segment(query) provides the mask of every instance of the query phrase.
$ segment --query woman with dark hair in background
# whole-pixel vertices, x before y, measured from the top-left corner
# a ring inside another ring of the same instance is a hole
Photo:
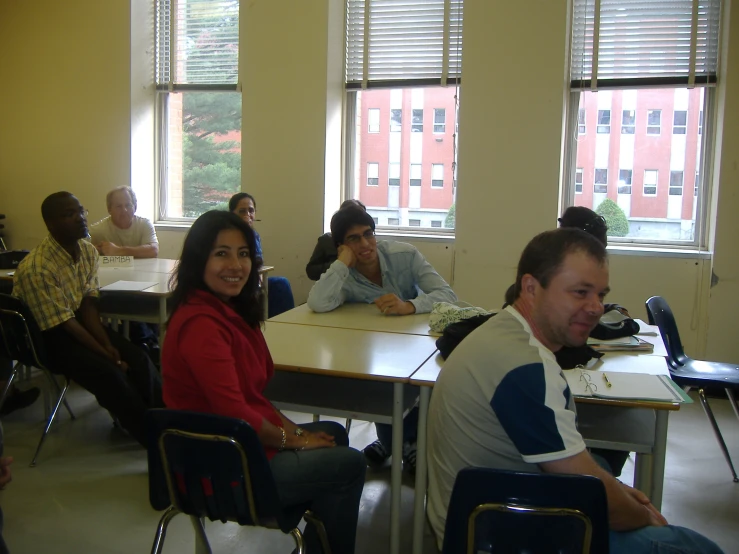
[[[308,503],[312,511],[324,524],[334,554],[353,554],[359,505],[364,482],[366,465],[362,453],[348,447],[348,435],[340,423],[320,422],[298,426],[281,413],[265,398],[263,391],[273,374],[273,363],[261,329],[263,319],[262,297],[258,286],[260,261],[257,257],[255,233],[242,219],[226,211],[210,211],[195,220],[185,240],[181,257],[173,277],[172,314],[168,322],[162,357],[162,373],[165,404],[171,409],[188,410],[242,419],[256,430],[268,458],[282,504],[288,506]],[[322,549],[315,527],[308,525],[305,534],[307,551],[321,553]]]
[[[295,307],[294,299],[290,284],[287,278],[279,276],[268,277],[268,318],[278,315]],[[254,229],[254,225],[256,212],[256,202],[254,198],[251,194],[245,192],[241,192],[232,196],[229,202],[229,211],[239,216],[252,228],[255,239],[256,258],[260,260],[261,266],[263,258],[261,240],[259,233]]]
[[[327,271],[330,266],[338,257],[338,253],[337,248],[330,232],[320,236],[309,261],[306,267],[306,274],[310,279],[315,281],[319,280],[322,274]],[[361,201],[354,199],[348,199],[341,204],[340,209],[350,206],[356,206],[366,211],[366,207]]]

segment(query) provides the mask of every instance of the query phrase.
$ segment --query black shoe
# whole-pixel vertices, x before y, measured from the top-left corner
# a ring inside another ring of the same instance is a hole
[[[390,456],[390,454],[379,440],[377,440],[364,448],[363,452],[369,466],[375,468],[382,466]]]
[[[38,398],[40,394],[40,389],[37,387],[33,387],[24,391],[16,388],[11,392],[9,393],[0,409],[0,415],[7,415],[19,409],[25,408],[33,404]]]

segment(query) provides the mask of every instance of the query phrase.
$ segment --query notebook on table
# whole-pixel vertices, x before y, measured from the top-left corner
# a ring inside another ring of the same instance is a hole
[[[634,352],[651,352],[655,349],[653,344],[637,337],[632,336],[608,340],[588,338],[587,344],[595,350],[599,352],[627,351]]]
[[[693,401],[671,380],[670,376],[633,373],[596,371],[584,369],[562,370],[573,395],[583,397],[595,397],[600,398],[689,403]]]

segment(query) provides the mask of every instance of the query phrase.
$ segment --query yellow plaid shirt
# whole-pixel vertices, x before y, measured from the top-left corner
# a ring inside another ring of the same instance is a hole
[[[15,271],[12,295],[24,300],[29,307],[41,330],[47,330],[57,326],[74,317],[85,296],[98,296],[99,283],[98,278],[99,255],[95,247],[85,240],[80,240],[81,256],[77,262],[49,235],[22,260]]]

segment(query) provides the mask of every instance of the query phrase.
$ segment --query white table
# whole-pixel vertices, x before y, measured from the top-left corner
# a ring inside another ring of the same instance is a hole
[[[339,417],[346,417],[393,424],[391,483],[391,498],[390,553],[400,553],[400,528],[403,422],[403,415],[413,407],[418,391],[408,385],[409,377],[436,352],[435,338],[427,336],[283,323],[271,320],[266,324],[265,337],[277,371],[264,393],[280,408],[307,413],[323,413]]]
[[[669,413],[680,409],[679,403],[605,399],[576,397],[578,413],[578,427],[588,447],[598,447],[617,450],[632,451],[636,452],[634,486],[649,496],[654,506],[659,510],[662,501],[668,420]],[[427,481],[427,438],[426,433],[428,410],[431,392],[441,370],[444,360],[438,352],[411,376],[409,384],[420,386],[420,391],[414,516],[413,523],[413,554],[421,554],[423,550],[423,535]],[[628,372],[661,375],[670,375],[665,359],[655,355],[612,352],[603,356],[602,361],[594,369],[606,372]]]

